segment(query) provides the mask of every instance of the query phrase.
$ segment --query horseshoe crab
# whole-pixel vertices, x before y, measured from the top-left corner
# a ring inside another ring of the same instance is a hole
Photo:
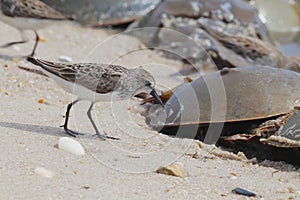
[[[196,31],[194,30],[198,27],[197,20],[201,18],[209,18],[218,22],[221,29],[225,31],[229,31],[231,33],[238,33],[261,38],[270,42],[267,31],[258,16],[256,8],[243,1],[235,0],[212,0],[208,1],[198,0],[191,1],[179,0],[167,0],[169,1],[164,1],[157,5],[157,7],[142,19],[133,24],[128,28],[154,27],[158,27],[162,24],[165,28],[171,28],[186,34]]]
[[[175,89],[172,95],[167,101],[165,105],[165,110],[157,109],[156,105],[152,106],[149,111],[150,125],[161,132],[166,134],[199,139],[207,143],[220,145],[224,147],[228,147],[234,151],[243,151],[247,157],[255,157],[259,160],[267,159],[284,161],[300,166],[300,144],[299,125],[300,114],[299,109],[300,85],[300,74],[289,70],[264,66],[261,67],[249,66],[240,68],[225,68],[222,70],[211,74],[205,75],[189,83],[185,83]]]
[[[210,36],[209,33],[204,30],[202,21],[207,21],[207,27],[214,26],[220,31],[228,34],[253,37],[264,41],[271,42],[266,29],[260,20],[254,7],[245,2],[237,0],[213,0],[209,1],[197,0],[193,1],[175,0],[169,0],[161,3],[145,17],[141,20],[135,22],[129,26],[128,31],[133,30],[136,28],[145,28],[137,32],[129,32],[130,35],[137,37],[150,48],[160,50],[164,49],[163,52],[169,58],[180,60],[189,65],[183,65],[183,68],[190,67],[190,63],[200,71],[207,71],[214,67],[209,66],[211,58],[219,69],[225,66],[230,67],[237,67],[242,65],[236,62],[234,63],[229,62],[233,60],[238,56],[232,56],[229,54],[224,54],[215,43],[218,42]],[[194,41],[189,43],[183,40],[181,34]],[[185,75],[195,70],[188,69],[187,72],[183,70],[179,72]],[[242,55],[243,64],[252,65],[252,63],[246,62]],[[151,30],[144,27],[163,27]],[[203,56],[206,54],[206,50],[211,57]],[[175,55],[169,55],[168,52],[175,52]],[[230,55],[230,59],[225,56]]]
[[[259,67],[251,66],[240,68],[224,68],[223,70],[210,74],[202,76],[188,84],[187,83],[177,88],[165,105],[165,112],[155,108],[150,110],[150,125],[164,133],[185,137],[196,137],[208,143],[216,143],[220,135],[231,135],[246,132],[256,127],[263,122],[281,116],[285,114],[294,108],[295,103],[300,96],[300,74],[289,70],[264,66]]]
[[[159,3],[159,0],[142,0],[119,0],[115,1],[107,0],[88,0],[84,1],[80,0],[41,0],[44,2],[53,7],[59,11],[67,15],[71,15],[77,21],[81,23],[86,25],[97,26],[110,26],[119,25],[132,22],[133,21],[140,18],[153,9],[155,5]]]

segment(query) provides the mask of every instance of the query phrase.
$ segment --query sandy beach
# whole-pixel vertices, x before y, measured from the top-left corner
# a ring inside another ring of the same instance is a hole
[[[31,42],[0,50],[0,104],[0,131],[1,135],[0,158],[0,199],[225,199],[300,199],[300,170],[285,163],[267,161],[257,164],[246,159],[241,155],[235,155],[211,145],[206,145],[194,140],[171,137],[157,132],[147,126],[140,101],[134,98],[126,101],[97,103],[92,113],[101,132],[121,139],[102,141],[94,135],[94,130],[85,115],[90,102],[79,102],[71,112],[70,126],[74,129],[87,134],[79,138],[73,138],[85,148],[85,155],[77,156],[59,149],[57,145],[59,138],[68,137],[60,126],[63,124],[66,107],[75,97],[65,92],[52,79],[21,70],[17,66],[37,68],[21,59],[12,59],[17,56],[29,54],[35,40],[33,33],[27,32]],[[153,74],[157,82],[157,88],[163,90],[173,87],[183,82],[183,77],[166,78],[171,74],[179,70],[181,62],[167,59],[152,51],[143,49],[143,45],[136,39],[125,36],[115,36],[120,30],[92,29],[79,26],[65,22],[43,29],[38,32],[46,40],[38,45],[35,57],[57,62],[61,55],[71,57],[73,62],[96,62],[120,64],[129,68],[142,65]],[[0,44],[20,39],[18,30],[1,23],[0,36]],[[174,163],[182,170],[184,178],[162,174],[155,172],[160,166],[164,166]],[[231,192],[236,186],[256,193],[257,197],[245,197]],[[33,171],[38,167],[43,167],[55,173],[52,178],[41,176]]]

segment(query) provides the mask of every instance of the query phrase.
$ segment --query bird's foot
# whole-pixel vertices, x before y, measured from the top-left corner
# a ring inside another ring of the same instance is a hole
[[[63,125],[59,126],[62,127],[64,127],[64,129],[68,135],[75,137],[79,136],[80,135],[84,135],[86,134],[79,133],[74,131],[67,128]]]
[[[22,44],[28,42],[26,41],[17,41],[15,42],[11,42],[1,45],[0,48],[5,48],[18,44]]]
[[[107,139],[116,140],[120,140],[120,138],[110,136],[98,133],[97,133],[92,136],[98,136],[101,140],[105,141]]]

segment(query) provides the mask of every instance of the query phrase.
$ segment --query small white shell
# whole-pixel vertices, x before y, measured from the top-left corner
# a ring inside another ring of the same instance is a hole
[[[54,174],[53,172],[49,170],[42,167],[38,167],[34,169],[34,172],[39,175],[42,176],[46,177],[47,178],[53,178]]]
[[[58,60],[62,62],[72,62],[72,58],[68,56],[64,55],[60,55],[62,56],[59,56]]]
[[[83,155],[85,154],[85,150],[84,149],[79,142],[76,141],[68,137],[61,137],[58,142],[58,148],[66,151],[73,154],[78,155]]]

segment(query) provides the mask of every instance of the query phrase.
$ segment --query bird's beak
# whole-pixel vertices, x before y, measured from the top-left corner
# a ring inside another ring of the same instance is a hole
[[[161,99],[155,90],[154,88],[150,93],[154,98],[157,103],[159,103],[164,109],[164,105]]]

